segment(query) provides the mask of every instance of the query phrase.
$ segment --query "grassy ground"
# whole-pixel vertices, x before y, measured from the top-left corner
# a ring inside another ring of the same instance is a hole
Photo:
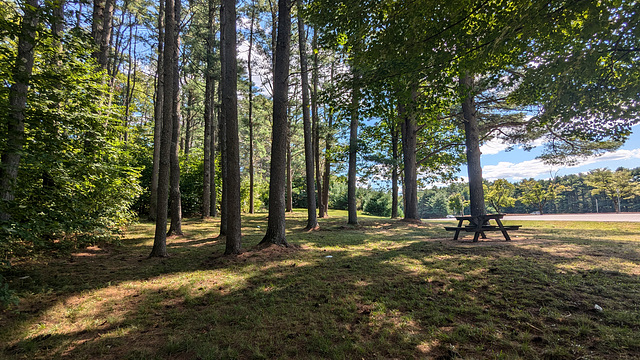
[[[266,214],[246,215],[243,224],[245,254],[233,258],[221,257],[225,245],[217,236],[217,220],[188,220],[184,223],[185,237],[169,239],[170,259],[146,259],[152,244],[153,224],[145,223],[132,227],[120,246],[94,246],[67,257],[18,263],[6,277],[22,299],[19,307],[0,313],[0,358],[15,359],[117,359],[334,358],[457,358],[632,359],[640,355],[640,223],[521,222],[522,231],[512,232],[513,241],[507,244],[498,232],[489,234],[489,239],[471,244],[469,235],[456,243],[441,227],[452,222],[427,221],[416,224],[362,216],[359,227],[344,226],[346,213],[333,212],[330,219],[320,219],[321,231],[304,233],[305,212],[297,212],[288,218],[288,240],[295,247],[252,250],[266,230]],[[594,310],[597,303],[604,311]]]

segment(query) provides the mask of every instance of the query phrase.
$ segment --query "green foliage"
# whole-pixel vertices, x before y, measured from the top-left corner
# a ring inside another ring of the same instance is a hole
[[[494,210],[498,213],[502,213],[502,208],[513,206],[516,200],[513,196],[515,190],[515,186],[504,179],[498,179],[489,185],[485,184],[482,186],[484,187],[485,199]]]
[[[468,206],[468,201],[464,199],[460,193],[454,193],[449,196],[448,201],[448,207],[453,213],[463,215],[465,206]]]
[[[449,212],[448,204],[449,200],[445,192],[441,191],[433,190],[426,190],[423,194],[418,203],[418,211],[420,218],[441,218],[446,216]]]
[[[25,140],[15,192],[16,200],[6,209],[12,216],[11,223],[3,224],[2,230],[7,246],[3,247],[3,255],[7,255],[22,246],[26,248],[72,248],[100,240],[112,240],[119,235],[120,229],[135,218],[131,206],[141,191],[138,181],[140,169],[132,166],[133,155],[137,150],[135,146],[128,146],[121,141],[123,129],[119,125],[120,108],[107,106],[108,89],[102,72],[97,72],[86,33],[79,29],[75,29],[63,39],[62,52],[53,37],[42,38],[37,49],[33,76],[27,101],[28,105],[25,122]],[[6,91],[0,94],[0,107],[7,108]]]
[[[4,277],[0,274],[0,309],[8,307],[12,305],[17,305],[19,301],[18,297],[15,295],[15,291],[10,289],[9,288],[8,284],[4,282]]]
[[[592,195],[597,195],[601,194],[614,201],[614,207],[616,212],[620,211],[620,199],[628,200],[640,196],[640,183],[633,181],[631,171],[621,168],[613,172],[608,169],[597,169],[590,171],[586,178],[586,184],[594,188],[591,191]]]
[[[180,187],[182,211],[185,216],[193,216],[201,213],[202,203],[202,191],[203,173],[204,155],[202,149],[196,149],[188,156],[182,156],[180,163]]]
[[[372,191],[365,200],[363,208],[364,212],[376,216],[380,216],[389,217],[391,214],[391,205],[392,201],[391,196],[388,192],[380,191]]]

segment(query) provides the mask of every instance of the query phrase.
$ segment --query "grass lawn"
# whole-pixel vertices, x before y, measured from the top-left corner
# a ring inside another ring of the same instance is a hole
[[[454,221],[424,221],[421,225],[361,215],[359,227],[346,227],[346,212],[332,212],[330,219],[320,219],[321,231],[303,233],[307,211],[302,210],[288,216],[288,240],[293,247],[252,250],[266,231],[266,214],[244,215],[243,246],[248,251],[237,257],[222,257],[224,241],[217,238],[218,220],[185,220],[183,237],[168,239],[169,259],[147,259],[152,246],[154,225],[146,222],[130,228],[120,246],[94,246],[68,256],[16,262],[4,275],[21,298],[19,306],[0,313],[0,359],[222,359],[323,358],[350,359],[393,358],[538,359],[639,359],[640,353],[640,223],[519,222],[523,229],[511,232],[513,241],[506,243],[499,232],[488,233],[489,238],[473,244],[469,235],[457,242],[441,227]]]

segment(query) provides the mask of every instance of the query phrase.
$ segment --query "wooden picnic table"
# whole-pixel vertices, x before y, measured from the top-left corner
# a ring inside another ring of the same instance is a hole
[[[474,232],[474,237],[473,242],[477,242],[480,235],[484,239],[486,238],[485,231],[501,231],[507,242],[511,240],[507,231],[508,230],[518,230],[522,225],[511,225],[507,226],[503,225],[501,219],[505,216],[502,214],[485,214],[487,215],[471,216],[455,216],[459,224],[455,227],[445,227],[445,230],[450,231],[455,231],[454,240],[457,240],[461,231],[470,232]],[[489,220],[493,220],[498,225],[491,225]],[[468,221],[468,225],[463,226],[464,221]]]

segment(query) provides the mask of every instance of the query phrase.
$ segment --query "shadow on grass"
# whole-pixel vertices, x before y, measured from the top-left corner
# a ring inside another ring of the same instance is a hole
[[[300,251],[276,250],[266,256],[252,252],[236,258],[220,258],[224,243],[212,238],[176,239],[170,243],[174,255],[167,259],[145,259],[138,256],[142,239],[126,240],[124,248],[54,265],[46,274],[33,270],[34,292],[44,285],[53,292],[46,307],[35,312],[10,315],[6,331],[15,330],[15,334],[2,334],[9,344],[1,354],[15,358],[277,358],[442,358],[471,357],[574,358],[583,356],[633,358],[640,349],[638,305],[639,288],[637,253],[616,253],[617,261],[631,263],[629,271],[611,271],[606,267],[571,267],[577,259],[548,250],[550,246],[576,244],[567,241],[533,244],[495,242],[496,246],[477,246],[443,239],[445,232],[429,224],[419,225],[380,220],[365,221],[357,228],[343,228],[340,218],[321,222],[322,231],[308,233],[294,230],[289,233],[289,241],[304,246]],[[243,223],[251,242],[244,242],[247,249],[259,241],[257,225],[265,223],[256,216]],[[290,219],[288,229],[304,224],[304,219]],[[592,310],[597,303],[606,311]],[[189,225],[207,226],[195,221]]]

